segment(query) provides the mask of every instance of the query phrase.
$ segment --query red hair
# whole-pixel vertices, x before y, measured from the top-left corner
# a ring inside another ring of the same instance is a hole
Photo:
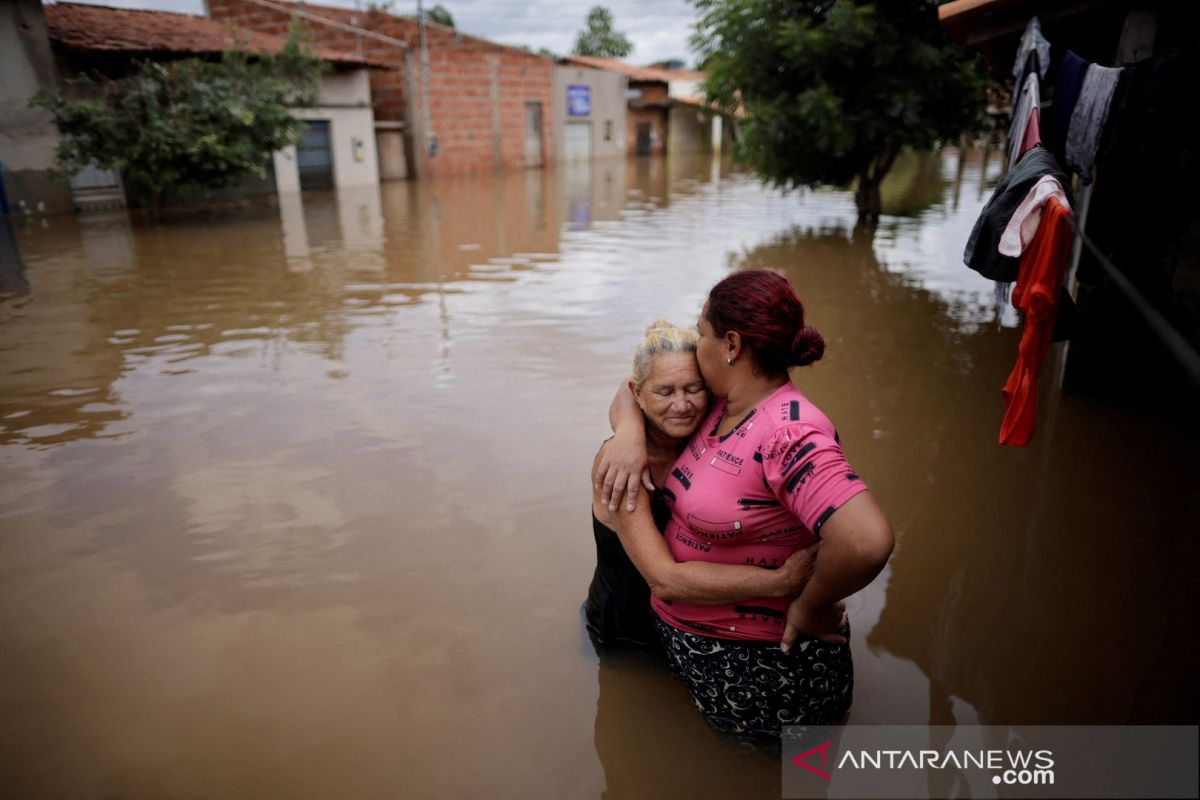
[[[717,337],[723,337],[729,330],[738,332],[760,371],[772,375],[784,373],[792,366],[806,366],[820,359],[824,351],[824,339],[817,330],[805,324],[803,305],[785,276],[775,270],[755,269],[733,273],[717,283],[710,292],[707,305],[707,319]]]

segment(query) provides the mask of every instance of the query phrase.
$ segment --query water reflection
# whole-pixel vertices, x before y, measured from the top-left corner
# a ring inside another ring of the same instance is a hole
[[[786,270],[830,344],[825,359],[796,378],[837,423],[853,461],[887,507],[901,539],[889,571],[853,602],[857,680],[854,722],[1169,721],[1189,714],[1196,701],[1188,670],[1195,662],[1193,586],[1195,507],[1194,432],[1161,415],[1053,394],[1047,380],[1039,436],[1025,452],[998,449],[999,388],[1016,354],[1016,320],[993,306],[991,286],[960,265],[961,249],[999,160],[952,150],[905,160],[887,191],[889,213],[873,239],[855,231],[852,197],[843,191],[775,192],[709,158],[606,160],[578,168],[387,184],[377,189],[280,197],[276,203],[184,215],[152,228],[123,214],[19,225],[0,300],[0,648],[9,722],[26,734],[0,748],[0,764],[21,796],[224,794],[475,796],[652,796],[667,792],[776,796],[778,765],[713,735],[665,670],[639,659],[599,660],[584,647],[577,609],[592,568],[584,472],[605,432],[604,410],[641,330],[654,318],[693,321],[708,287],[734,267],[768,265]]]

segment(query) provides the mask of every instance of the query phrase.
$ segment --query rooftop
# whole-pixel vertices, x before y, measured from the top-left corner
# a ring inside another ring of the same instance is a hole
[[[74,3],[57,3],[44,6],[50,39],[59,46],[80,51],[157,55],[168,54],[184,56],[221,54],[239,45],[251,53],[279,53],[286,42],[281,37],[234,27],[229,24],[202,17],[171,12],[126,9]],[[341,66],[390,68],[388,64],[354,54],[318,47],[313,53],[323,61]]]
[[[674,70],[668,70],[652,67],[640,67],[615,59],[589,56],[573,55],[567,55],[560,60],[565,63],[605,70],[620,72],[628,76],[630,80],[653,82],[669,82],[673,80],[685,80],[696,81],[703,80],[706,75],[702,72],[682,69]]]

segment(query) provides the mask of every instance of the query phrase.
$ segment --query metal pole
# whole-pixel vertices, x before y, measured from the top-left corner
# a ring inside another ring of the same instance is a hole
[[[426,26],[422,0],[418,0],[419,43],[422,78],[422,113],[424,120],[427,156],[432,157],[437,155],[437,143],[436,136],[432,131],[432,126],[429,102],[429,80],[430,66],[426,36]]]

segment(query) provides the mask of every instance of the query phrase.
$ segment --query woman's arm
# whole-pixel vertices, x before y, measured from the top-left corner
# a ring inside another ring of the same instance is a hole
[[[845,502],[821,527],[821,547],[816,559],[815,570],[801,594],[789,606],[781,648],[786,652],[801,633],[837,644],[846,644],[845,638],[838,632],[844,623],[842,600],[869,584],[884,567],[894,547],[894,536],[891,526],[869,491],[862,491]]]
[[[609,418],[614,435],[609,444],[602,450],[601,457],[593,467],[593,487],[600,490],[602,502],[612,511],[616,510],[624,493],[628,510],[636,509],[640,481],[650,491],[654,489],[647,464],[647,451],[645,437],[645,418],[627,382],[620,385],[610,405]]]
[[[612,513],[603,502],[599,490],[593,490],[593,510],[599,520],[616,530],[625,551],[646,581],[654,595],[664,600],[676,600],[706,605],[714,605],[766,597],[791,597],[801,591],[811,574],[819,544],[794,553],[777,570],[748,565],[730,565],[696,561],[676,563],[654,522],[647,502],[631,512],[626,506]]]

